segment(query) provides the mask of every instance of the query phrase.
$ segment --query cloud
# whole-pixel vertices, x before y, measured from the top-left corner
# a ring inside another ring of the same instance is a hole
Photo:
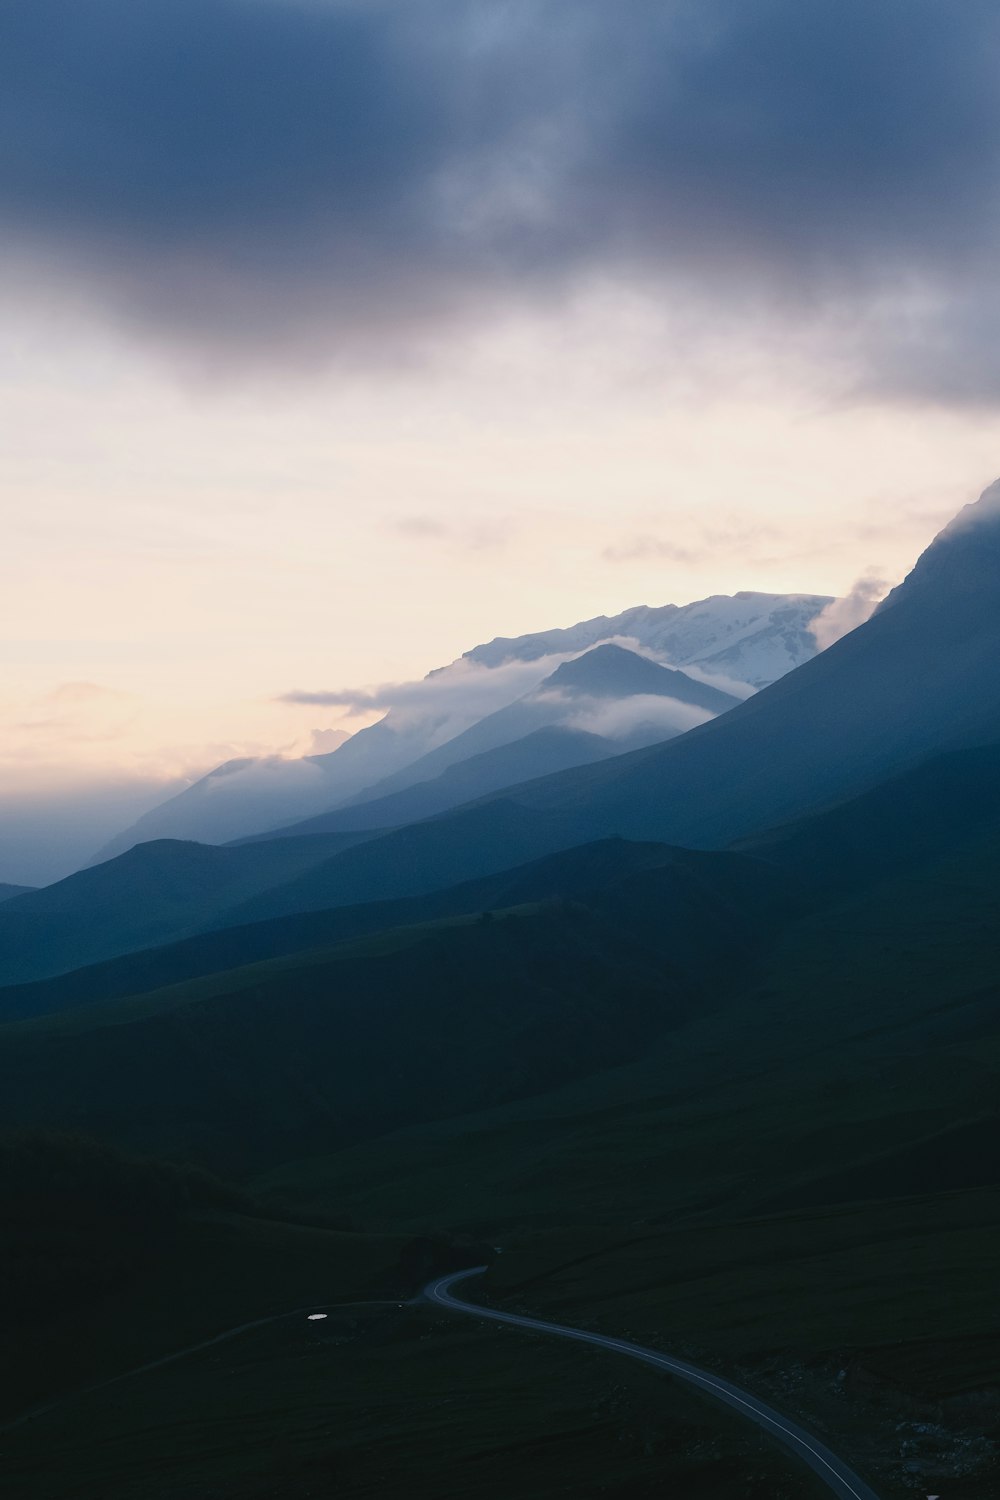
[[[685,732],[715,716],[704,710],[667,697],[650,694],[613,700],[597,699],[577,700],[572,712],[564,722],[570,727],[613,739],[623,739],[641,730],[657,731],[664,737]]]
[[[648,533],[642,533],[621,544],[611,545],[603,550],[603,559],[613,562],[628,562],[661,559],[684,565],[696,566],[725,554],[735,555],[753,559],[762,544],[772,542],[780,535],[775,527],[765,524],[742,526],[733,523],[720,527],[699,526],[696,541],[680,543]]]
[[[818,650],[822,651],[868,620],[889,589],[890,584],[878,575],[876,569],[859,578],[845,596],[834,600],[823,609],[811,623],[809,629],[815,640]]]
[[[463,657],[417,681],[383,684],[375,687],[322,690],[291,690],[278,700],[293,705],[343,707],[352,715],[391,712],[393,727],[408,729],[417,723],[434,722],[439,726],[440,738],[448,737],[492,711],[508,704],[538,686],[557,666],[580,652],[573,651],[545,656],[531,661],[512,660],[491,668]]]
[[[445,537],[448,533],[448,528],[444,523],[423,515],[414,515],[400,518],[392,524],[392,529],[400,535],[410,539],[421,540],[433,540]]]
[[[47,762],[54,753],[62,757],[67,750],[123,740],[134,726],[141,711],[141,701],[137,695],[90,682],[75,681],[63,683],[26,701],[0,706],[0,762]]]
[[[651,558],[658,558],[681,564],[696,564],[705,558],[703,552],[674,544],[643,533],[621,545],[613,545],[605,548],[602,554],[605,560],[613,562],[624,562],[645,560]]]
[[[390,530],[407,539],[419,542],[443,542],[467,551],[491,550],[506,545],[513,533],[511,523],[501,517],[469,522],[446,522],[425,514],[416,514],[401,517],[390,523]]]
[[[656,303],[696,308],[716,332],[763,310],[778,328],[815,326],[871,389],[952,403],[986,401],[1000,394],[1000,294],[994,273],[1000,222],[995,184],[1000,148],[1000,13],[991,0],[759,0],[508,0],[368,0],[367,4],[264,0],[7,0],[0,14],[0,228],[24,283],[70,287],[148,336],[228,359],[411,359],[428,341],[515,309],[553,307],[589,280],[645,285]]]
[[[695,680],[717,688],[741,700],[754,696],[758,689],[754,685],[743,680],[732,677],[720,672],[707,672],[696,664],[684,663],[683,670],[685,675]]]

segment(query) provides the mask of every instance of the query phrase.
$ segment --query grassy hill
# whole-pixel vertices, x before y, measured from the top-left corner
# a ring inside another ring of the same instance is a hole
[[[492,906],[409,927],[342,934],[340,943],[0,1029],[0,1105],[7,1120],[80,1128],[162,1155],[197,1158],[241,1177],[243,1191],[282,1215],[348,1214],[378,1240],[449,1234],[503,1246],[483,1291],[506,1304],[658,1343],[743,1379],[850,1456],[889,1500],[913,1490],[979,1500],[996,1493],[1000,1352],[991,1300],[1000,1235],[1000,832],[991,825],[995,751],[949,758],[729,855],[605,843],[495,878]],[[401,1380],[421,1369],[462,1456],[455,1475],[443,1475],[431,1455],[436,1410],[415,1397],[406,1415],[390,1415],[397,1370],[376,1372],[366,1340],[351,1346],[350,1371],[367,1395],[341,1398],[328,1438],[312,1423],[311,1346],[267,1343],[233,1365],[233,1401],[203,1395],[214,1415],[190,1473],[218,1472],[220,1493],[253,1495],[253,1478],[210,1434],[242,1432],[253,1410],[303,1495],[318,1474],[374,1496],[417,1456],[443,1490],[478,1479],[487,1452],[512,1476],[534,1447],[510,1454],[510,1400],[462,1402],[461,1389],[509,1389],[477,1334],[428,1328]],[[597,1418],[590,1448],[580,1376],[529,1342],[512,1355],[524,1381],[570,1382],[566,1405],[540,1393],[528,1443],[561,1422],[551,1450],[583,1495],[593,1472],[617,1473],[604,1441],[646,1427],[638,1394],[625,1427]],[[690,1408],[668,1458],[660,1426],[647,1439],[671,1474],[735,1500],[749,1468],[699,1470]],[[98,1494],[112,1462],[92,1447],[84,1494]],[[275,1378],[290,1382],[295,1416],[278,1420],[271,1393]],[[637,1452],[626,1468],[637,1494],[654,1481]],[[39,1452],[22,1449],[20,1476],[37,1482]],[[183,1393],[173,1384],[166,1409],[183,1423]],[[380,1325],[387,1350],[408,1334]],[[555,1494],[553,1472],[537,1493]]]
[[[196,1169],[125,1155],[87,1138],[22,1132],[0,1136],[0,1182],[4,1203],[4,1232],[0,1245],[0,1307],[5,1333],[4,1359],[0,1367],[0,1417],[10,1417],[216,1335],[236,1323],[335,1298],[408,1293],[415,1277],[406,1240],[374,1237],[285,1221],[265,1211],[249,1195]]]
[[[612,840],[568,851],[423,896],[304,913],[212,931],[167,946],[138,952],[50,979],[0,990],[0,1018],[16,1019],[134,995],[252,963],[334,945],[391,929],[558,898],[575,899],[641,870],[672,864],[694,869],[707,857],[661,845]]]

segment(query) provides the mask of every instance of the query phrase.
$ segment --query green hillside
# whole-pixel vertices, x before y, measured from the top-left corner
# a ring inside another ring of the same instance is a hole
[[[4,1122],[76,1129],[169,1159],[194,1159],[239,1180],[240,1190],[286,1222],[252,1235],[238,1212],[239,1236],[293,1234],[289,1221],[347,1215],[380,1243],[455,1241],[501,1246],[482,1293],[511,1306],[629,1335],[730,1373],[835,1442],[888,1499],[908,1495],[913,1473],[959,1500],[987,1500],[994,1486],[1000,1341],[991,1304],[1000,1233],[1000,832],[988,831],[994,752],[943,761],[729,855],[607,843],[513,871],[489,889],[498,904],[400,928],[342,929],[341,941],[102,1004],[91,1003],[0,1028],[0,1108]],[[395,1372],[378,1374],[348,1330],[355,1395],[343,1395],[328,1441],[311,1424],[310,1350],[263,1335],[232,1363],[234,1402],[203,1396],[212,1415],[190,1462],[219,1474],[220,1493],[255,1494],[227,1446],[251,1410],[275,1443],[294,1426],[300,1493],[316,1470],[373,1495],[400,1455],[440,1474],[425,1438],[432,1411],[415,1399],[407,1416],[389,1416]],[[485,1331],[373,1327],[392,1350],[414,1337],[466,1465],[435,1483],[469,1483],[487,1449],[506,1464],[510,1402],[462,1404],[463,1381],[504,1382]],[[619,1418],[594,1424],[596,1449],[582,1442],[585,1372],[529,1342],[512,1358],[543,1383],[568,1379],[565,1399],[536,1398],[560,1463],[585,1484]],[[702,1472],[695,1410],[678,1419],[676,1470],[730,1500],[749,1491],[722,1477],[727,1440]],[[128,1457],[88,1448],[86,1496],[113,1480],[128,1496]],[[40,1452],[26,1437],[14,1451],[24,1481],[38,1485]],[[167,1332],[128,1319],[130,1348],[159,1349]],[[279,1378],[294,1392],[277,1428],[272,1383]],[[163,1399],[182,1422],[184,1391],[164,1376]],[[202,1218],[192,1253],[212,1284]],[[865,860],[860,830],[876,841],[877,858]],[[647,1408],[625,1376],[631,1412]],[[914,809],[937,808],[915,832]],[[278,1250],[272,1285],[285,1291]]]
[[[500,871],[495,875],[417,897],[302,913],[203,933],[180,942],[135,953],[43,981],[0,989],[0,1018],[13,1019],[41,1015],[91,1003],[131,996],[237,967],[325,947],[394,928],[558,898],[577,899],[638,871],[666,865],[697,871],[709,857],[660,845],[608,840]],[[721,858],[713,868],[725,868]]]

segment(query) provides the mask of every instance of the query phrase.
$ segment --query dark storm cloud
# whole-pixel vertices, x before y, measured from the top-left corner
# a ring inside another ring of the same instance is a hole
[[[9,244],[151,330],[236,350],[400,353],[414,334],[446,329],[504,306],[554,297],[590,273],[634,278],[670,299],[701,298],[723,320],[750,303],[779,317],[818,313],[864,354],[871,382],[968,401],[1000,393],[1000,294],[993,288],[1000,212],[1000,12],[992,0],[453,0],[352,4],[284,0],[6,0],[0,15],[0,225]]]

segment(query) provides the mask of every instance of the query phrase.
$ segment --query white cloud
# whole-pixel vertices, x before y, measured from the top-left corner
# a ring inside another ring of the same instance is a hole
[[[859,578],[844,597],[835,600],[825,607],[810,625],[810,631],[815,639],[818,650],[822,651],[868,620],[877,605],[885,596],[890,586],[888,582],[879,576],[878,570],[871,570]]]
[[[672,734],[681,734],[715,717],[706,710],[658,695],[634,695],[628,698],[611,700],[590,698],[576,701],[574,710],[565,722],[569,727],[613,739],[622,739],[648,727],[659,731],[664,738]]]

